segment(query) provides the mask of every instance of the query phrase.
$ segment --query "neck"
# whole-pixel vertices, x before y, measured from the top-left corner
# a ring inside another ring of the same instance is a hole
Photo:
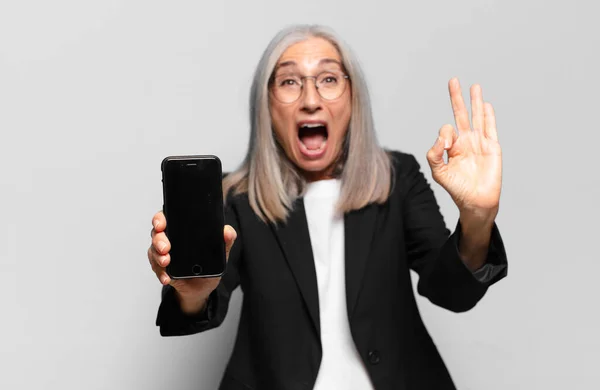
[[[306,180],[308,182],[316,182],[316,181],[333,179],[337,178],[335,177],[333,168],[329,168],[325,170],[317,172],[304,171],[303,170],[302,175]]]

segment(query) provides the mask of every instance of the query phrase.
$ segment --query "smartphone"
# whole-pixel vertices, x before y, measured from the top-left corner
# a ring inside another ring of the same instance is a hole
[[[199,155],[195,156],[171,156],[164,158],[161,164],[163,189],[163,211],[167,221],[165,233],[171,244],[170,263],[166,268],[168,275],[174,279],[221,276],[225,270],[226,263],[225,246],[223,233],[224,225],[224,218],[222,184],[222,167],[218,157],[210,155]]]

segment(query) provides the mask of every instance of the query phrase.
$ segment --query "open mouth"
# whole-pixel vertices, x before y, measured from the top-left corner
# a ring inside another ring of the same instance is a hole
[[[325,123],[303,123],[299,125],[298,135],[300,142],[306,149],[310,153],[315,153],[320,151],[324,149],[328,136],[327,127]]]

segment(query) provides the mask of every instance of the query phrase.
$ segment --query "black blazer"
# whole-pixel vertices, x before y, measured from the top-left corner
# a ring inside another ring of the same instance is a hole
[[[461,226],[459,221],[453,234],[447,229],[432,191],[413,155],[397,152],[390,152],[394,168],[394,186],[388,201],[382,205],[373,204],[344,216],[345,230],[346,282],[348,316],[353,339],[376,389],[450,390],[455,388],[446,367],[421,319],[412,288],[410,268],[419,274],[418,292],[435,304],[454,312],[462,312],[473,308],[491,285],[506,276],[507,260],[499,230],[495,224],[486,263],[495,265],[496,272],[487,282],[480,282],[464,264],[457,253]],[[232,291],[239,285],[243,291],[243,304],[235,346],[220,386],[222,390],[252,389],[307,390],[313,388],[321,360],[319,305],[316,276],[308,228],[302,199],[297,200],[287,222],[277,226],[263,223],[252,210],[246,194],[229,198],[226,208],[226,222],[236,229],[238,237],[231,251],[226,272],[217,288],[210,296],[207,311],[198,317],[185,316],[180,310],[171,287],[165,286],[156,321],[162,336],[189,335],[220,326],[224,319]]]

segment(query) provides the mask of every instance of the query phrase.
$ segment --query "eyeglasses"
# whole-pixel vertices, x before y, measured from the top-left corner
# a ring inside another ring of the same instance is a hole
[[[340,71],[325,71],[315,76],[300,76],[292,74],[284,74],[278,75],[273,78],[271,87],[273,95],[280,102],[286,104],[292,103],[298,100],[302,94],[304,84],[303,80],[311,78],[314,79],[316,89],[320,96],[326,100],[333,100],[339,98],[344,92],[348,83],[349,76]]]

